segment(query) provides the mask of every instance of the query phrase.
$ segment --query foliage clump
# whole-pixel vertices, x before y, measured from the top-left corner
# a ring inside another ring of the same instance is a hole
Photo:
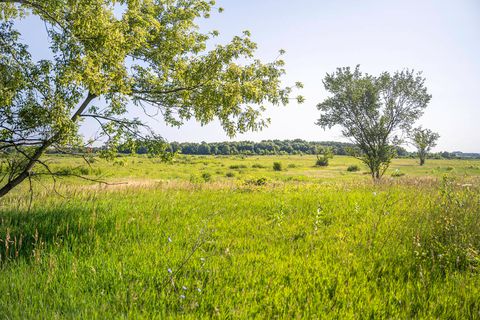
[[[434,132],[429,129],[424,129],[420,127],[414,129],[411,134],[411,139],[414,145],[417,149],[417,152],[419,159],[421,167],[425,164],[425,160],[428,154],[432,148],[436,146],[436,143],[440,136],[439,134]]]
[[[19,1],[0,1],[0,153],[3,157],[8,152],[16,152],[21,161],[1,180],[0,198],[29,177],[35,165],[49,166],[40,159],[49,148],[66,152],[77,150],[84,156],[95,140],[105,142],[99,154],[106,159],[113,160],[120,148],[134,152],[141,146],[148,153],[169,160],[175,153],[161,136],[157,135],[142,118],[133,118],[132,114],[143,112],[148,115],[159,115],[168,125],[180,126],[191,119],[204,125],[217,119],[228,136],[232,137],[238,133],[260,130],[270,123],[263,115],[265,104],[284,105],[289,103],[294,89],[303,87],[301,83],[283,86],[282,79],[285,73],[284,61],[280,58],[268,63],[255,58],[256,45],[247,30],[224,44],[208,45],[220,34],[216,31],[205,33],[200,31],[197,21],[210,16],[216,1],[200,0],[176,1],[124,1],[102,0],[78,1]],[[18,29],[18,21],[35,16],[44,23],[48,40],[44,47],[48,50],[47,59],[36,60]],[[92,119],[98,130],[92,141],[83,142],[79,129],[86,119]],[[204,142],[197,151],[210,154],[209,147]],[[221,154],[231,154],[227,147]],[[301,103],[304,99],[297,95],[296,100]]]
[[[412,70],[405,70],[393,73],[384,72],[378,76],[363,74],[358,66],[352,71],[349,67],[339,68],[333,74],[327,74],[323,81],[325,89],[333,95],[317,105],[322,114],[316,123],[323,128],[330,128],[337,125],[341,127],[344,136],[353,140],[357,148],[352,148],[350,153],[364,162],[370,170],[372,178],[376,180],[380,179],[387,169],[396,153],[396,148],[402,141],[397,137],[403,133],[408,133],[414,123],[422,114],[431,98],[425,86],[425,80],[420,73],[416,73]]]
[[[212,175],[210,173],[206,172],[202,174],[202,178],[204,182],[208,182],[211,181],[212,177]]]
[[[273,165],[273,170],[276,171],[280,171],[284,170],[282,168],[282,163],[280,162],[274,162]]]
[[[329,164],[329,159],[333,159],[333,149],[332,147],[328,147],[320,146],[321,147],[317,147],[316,154],[317,159],[316,162],[316,166],[328,166]]]
[[[360,170],[360,167],[357,165],[351,165],[347,167],[347,171],[350,172],[356,172]]]
[[[257,179],[250,179],[245,181],[246,184],[248,185],[261,186],[265,186],[267,183],[267,178],[263,177],[261,177]]]

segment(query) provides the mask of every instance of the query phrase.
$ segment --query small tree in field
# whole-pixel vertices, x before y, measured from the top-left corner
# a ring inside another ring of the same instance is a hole
[[[0,176],[0,198],[28,178],[34,178],[34,166],[53,177],[58,176],[41,157],[50,148],[64,153],[74,149],[81,156],[86,147],[78,131],[84,119],[90,119],[98,128],[98,139],[106,143],[105,158],[112,158],[120,145],[134,151],[136,142],[147,145],[152,153],[168,156],[167,144],[149,128],[144,119],[131,117],[141,111],[150,116],[159,115],[168,125],[179,126],[193,118],[203,125],[217,119],[229,136],[251,130],[258,130],[266,126],[269,120],[262,117],[265,104],[288,104],[293,87],[283,87],[284,63],[280,58],[266,64],[255,58],[256,45],[247,31],[224,45],[214,45],[211,41],[218,36],[218,31],[200,32],[196,22],[203,18],[208,18],[216,2],[211,0],[193,0],[173,1],[165,0],[131,1],[100,0],[78,1],[54,0],[46,1],[0,0],[0,159],[9,165]],[[44,45],[51,50],[46,59],[36,60],[16,27],[18,21],[36,16],[44,23],[48,42]]]
[[[420,74],[409,70],[392,73],[385,72],[376,77],[368,74],[363,74],[358,66],[352,71],[349,67],[337,69],[334,73],[326,75],[323,82],[326,90],[333,95],[316,106],[322,112],[317,124],[323,128],[330,128],[337,125],[341,126],[343,135],[353,140],[356,146],[352,154],[363,161],[368,166],[373,179],[380,179],[388,167],[395,154],[395,148],[400,142],[399,135],[408,132],[412,125],[422,114],[431,98],[424,84],[425,80]]]
[[[432,148],[436,146],[436,141],[440,138],[439,134],[434,132],[429,129],[424,129],[420,127],[414,129],[411,134],[411,139],[414,145],[417,149],[417,151],[421,166],[425,164],[425,160],[428,153]]]
[[[333,158],[333,148],[331,147],[326,147],[320,146],[316,148],[316,155],[317,159],[316,162],[316,166],[328,166],[329,162],[329,159]]]

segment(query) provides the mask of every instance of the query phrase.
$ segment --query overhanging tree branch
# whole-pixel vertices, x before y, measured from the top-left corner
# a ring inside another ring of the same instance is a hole
[[[0,197],[5,196],[8,192],[14,188],[24,180],[29,177],[31,170],[35,164],[46,150],[49,147],[57,141],[61,137],[62,133],[61,131],[55,134],[49,139],[44,142],[41,146],[37,148],[31,157],[30,156],[28,162],[25,166],[21,172],[0,189]],[[93,99],[97,96],[89,92],[87,96],[83,102],[72,116],[70,121],[75,122]]]

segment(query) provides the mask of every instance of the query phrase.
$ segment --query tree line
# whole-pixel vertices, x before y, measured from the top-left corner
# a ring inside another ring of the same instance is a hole
[[[192,142],[175,142],[167,143],[166,150],[173,153],[178,153],[186,155],[318,155],[318,148],[330,147],[334,155],[350,155],[351,150],[355,148],[355,144],[335,141],[307,141],[302,139],[284,140],[275,139],[273,140],[263,140],[259,142],[245,141],[203,142],[198,143]],[[480,153],[465,153],[458,151],[453,152],[443,151],[427,154],[428,159],[480,159]],[[146,146],[139,144],[135,151],[125,146],[119,147],[118,152],[122,154],[148,154],[149,150]],[[418,156],[418,152],[407,151],[403,146],[395,146],[395,156],[401,158],[413,158]],[[101,151],[101,148],[92,151]]]
[[[308,141],[300,139],[288,140],[282,140],[277,139],[273,140],[263,140],[259,142],[247,141],[204,142],[199,143],[191,142],[174,142],[168,143],[167,149],[171,152],[189,155],[235,155],[237,154],[246,155],[316,155],[319,147],[331,147],[334,155],[348,155],[350,149],[354,148],[355,144],[335,141]],[[126,154],[134,153],[143,154],[148,154],[148,148],[140,143],[135,151],[126,146],[122,146],[117,150],[121,153]],[[409,152],[402,147],[396,147],[396,154],[401,157],[408,156]]]

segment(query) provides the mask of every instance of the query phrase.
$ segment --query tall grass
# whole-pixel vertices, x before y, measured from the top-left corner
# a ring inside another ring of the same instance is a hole
[[[176,176],[176,166],[185,166],[186,174],[168,184],[135,185],[122,187],[88,188],[66,180],[58,191],[63,197],[40,190],[30,207],[28,196],[17,192],[2,201],[0,211],[0,318],[16,319],[95,318],[217,318],[402,318],[476,319],[480,317],[480,215],[480,196],[478,183],[474,176],[439,179],[409,177],[419,174],[412,171],[405,177],[374,184],[360,175],[343,176],[350,161],[340,165],[335,157],[328,170],[338,165],[337,178],[300,179],[316,168],[300,157],[287,159],[298,166],[278,173],[270,169],[271,159],[244,159],[248,163],[264,163],[270,167],[263,169],[253,168],[229,178],[215,173],[207,180],[189,181],[192,172],[201,178],[202,172],[213,172],[231,166],[229,159],[190,159],[188,164],[149,164],[135,172],[150,170],[156,175]],[[229,179],[238,179],[238,183],[231,183]],[[244,183],[249,180],[263,183]],[[207,171],[203,162],[209,163]]]

